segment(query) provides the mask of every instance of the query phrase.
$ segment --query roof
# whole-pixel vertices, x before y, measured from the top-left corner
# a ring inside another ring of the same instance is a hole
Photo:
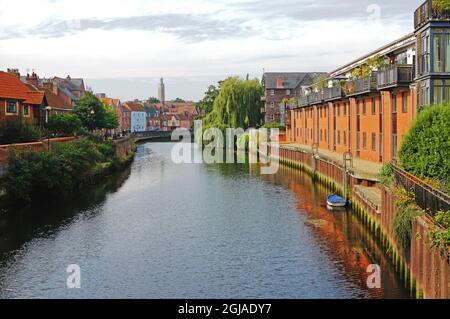
[[[332,77],[345,73],[365,63],[367,59],[377,55],[384,55],[389,53],[394,52],[400,49],[403,49],[415,43],[415,37],[414,33],[409,33],[409,34],[384,46],[361,57],[333,71],[328,74]]]
[[[29,93],[30,89],[24,84],[15,76],[5,72],[0,71],[0,98],[7,98],[21,100],[25,101],[25,100],[29,99],[28,91]]]
[[[69,104],[63,99],[59,96],[55,94],[51,91],[46,88],[42,88],[42,92],[44,92],[46,101],[47,101],[47,105],[54,108],[60,108],[64,109],[73,110],[72,105]]]
[[[137,102],[127,102],[123,103],[123,105],[126,109],[127,110],[133,112],[145,112],[144,108],[142,104]]]
[[[44,93],[43,91],[30,91],[28,92],[29,98],[24,102],[27,103],[35,105],[40,105],[43,103]]]
[[[313,80],[317,77],[327,73],[319,72],[266,72],[263,76],[263,84],[266,89],[294,89],[301,85],[307,86],[312,84]]]

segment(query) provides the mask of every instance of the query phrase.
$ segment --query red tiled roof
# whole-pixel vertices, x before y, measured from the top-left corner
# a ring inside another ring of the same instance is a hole
[[[63,99],[49,90],[45,88],[44,87],[42,92],[46,95],[45,96],[48,106],[56,108],[61,108],[70,110],[72,109],[72,105],[69,104]]]
[[[24,84],[15,76],[2,71],[0,71],[0,98],[10,99],[25,100],[29,99],[28,91],[29,92],[28,87]]]
[[[125,102],[127,103],[123,103],[123,106],[127,108],[127,110],[134,112],[145,112],[143,105],[139,103],[133,102]]]
[[[42,91],[29,91],[28,94],[29,98],[24,102],[27,103],[37,105],[41,105],[43,101],[44,96],[44,92]]]

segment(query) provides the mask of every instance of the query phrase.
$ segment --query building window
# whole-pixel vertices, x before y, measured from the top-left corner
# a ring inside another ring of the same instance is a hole
[[[30,116],[30,106],[28,105],[23,105],[23,116],[28,117]]]
[[[372,115],[375,115],[376,113],[376,105],[375,101],[376,101],[375,97],[372,97]]]
[[[367,147],[367,135],[364,131],[363,136],[363,149],[366,149]]]
[[[275,108],[275,103],[273,102],[271,102],[271,107],[272,109]]]
[[[408,109],[408,93],[406,92],[405,91],[402,95],[402,111],[403,113],[407,113]]]
[[[395,113],[393,114],[397,113],[397,99],[395,93],[392,97],[392,113]]]
[[[273,96],[275,95],[275,90],[270,90],[270,95]]]
[[[17,102],[11,101],[7,101],[6,104],[6,114],[17,114]]]
[[[287,96],[291,95],[291,90],[286,90],[286,95],[289,95]]]
[[[444,64],[442,52],[443,50],[443,35],[441,34],[435,34],[434,37],[433,44],[434,58],[433,56],[434,65],[433,63],[434,68],[434,72],[443,72],[443,68]]]
[[[372,151],[376,151],[376,134],[374,133],[372,133]]]

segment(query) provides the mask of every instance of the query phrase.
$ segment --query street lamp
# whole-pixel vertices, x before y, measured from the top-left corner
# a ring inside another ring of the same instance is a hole
[[[49,117],[52,109],[50,106],[48,106],[45,108],[46,112],[46,120],[47,132],[47,136],[48,150],[50,150],[50,131],[48,125],[49,121]]]

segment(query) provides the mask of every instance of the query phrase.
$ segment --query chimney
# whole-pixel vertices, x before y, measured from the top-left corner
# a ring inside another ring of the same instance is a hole
[[[38,84],[39,78],[35,72],[34,71],[31,75],[31,77],[28,73],[26,77],[26,82],[30,84],[36,86],[34,87],[38,87]]]
[[[14,68],[8,68],[7,70],[7,74],[8,73],[15,76],[16,77],[20,79],[20,74],[18,69]]]
[[[44,87],[56,95],[58,95],[58,89],[57,84],[50,80],[48,80],[44,83]]]

